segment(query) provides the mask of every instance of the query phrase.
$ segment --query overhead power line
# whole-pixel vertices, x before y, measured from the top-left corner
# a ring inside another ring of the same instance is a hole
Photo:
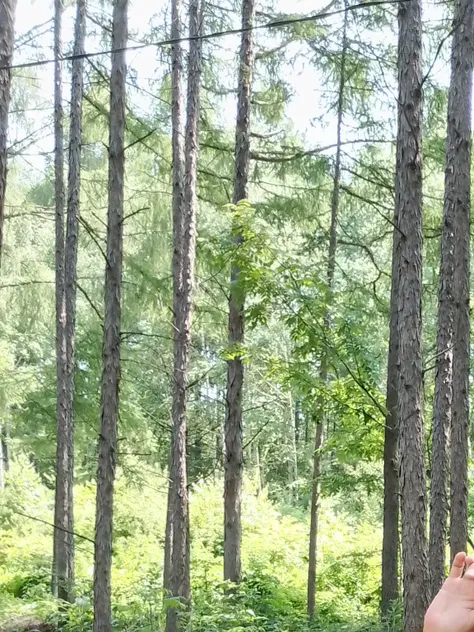
[[[8,66],[0,66],[0,70],[6,70],[21,69],[42,66],[51,64],[61,61],[72,61],[78,59],[89,58],[129,51],[135,51],[153,47],[159,47],[199,40],[210,40],[257,30],[271,29],[303,23],[311,22],[344,13],[377,6],[399,4],[411,1],[412,0],[370,0],[365,2],[361,2],[338,10],[323,12],[307,16],[270,21],[266,23],[243,28],[232,29],[210,33],[192,37],[183,37],[140,44],[108,50],[78,54],[74,54],[62,57],[10,65]]]

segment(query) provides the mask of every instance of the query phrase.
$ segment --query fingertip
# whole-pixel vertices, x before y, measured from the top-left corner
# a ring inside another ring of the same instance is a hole
[[[474,554],[469,554],[465,559],[465,563],[464,561],[465,567],[466,569],[470,567],[474,562]]]
[[[458,578],[462,576],[463,571],[466,561],[466,552],[458,552],[454,558],[451,568],[449,576],[452,578]]]

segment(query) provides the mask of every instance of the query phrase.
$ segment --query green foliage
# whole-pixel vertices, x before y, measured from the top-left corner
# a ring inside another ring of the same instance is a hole
[[[264,631],[305,630],[305,587],[308,522],[281,512],[262,494],[256,495],[254,482],[246,480],[243,531],[244,580],[237,591],[227,592],[222,582],[221,533],[222,516],[221,477],[214,482],[195,484],[191,498],[193,605],[189,620],[193,630]],[[112,582],[115,626],[117,630],[160,630],[168,601],[163,602],[162,581],[163,539],[166,502],[155,502],[161,473],[148,471],[133,486],[122,472],[117,483]],[[52,542],[51,538],[52,494],[40,481],[30,465],[23,461],[12,468],[5,493],[1,495],[0,564],[0,621],[10,614],[56,619],[56,605],[48,595]],[[337,621],[342,625],[376,616],[377,607],[378,564],[371,523],[362,516],[355,520],[339,505],[325,502],[321,530],[320,569],[318,584],[318,625],[326,626]],[[71,632],[91,630],[92,544],[78,536],[92,537],[93,531],[94,507],[94,486],[85,483],[75,489],[76,541],[76,603],[67,610],[66,629]],[[28,501],[30,519],[17,514]]]

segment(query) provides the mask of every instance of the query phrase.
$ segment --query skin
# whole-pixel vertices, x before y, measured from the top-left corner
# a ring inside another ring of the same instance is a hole
[[[455,558],[448,577],[426,613],[424,627],[424,632],[474,632],[474,555],[467,556],[463,553],[458,553]]]

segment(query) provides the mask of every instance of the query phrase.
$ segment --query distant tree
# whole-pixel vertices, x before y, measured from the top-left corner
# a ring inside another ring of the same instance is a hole
[[[333,185],[331,199],[331,213],[326,278],[327,295],[323,318],[325,330],[329,332],[331,325],[331,316],[330,312],[333,300],[334,278],[336,263],[337,235],[339,216],[339,205],[341,182],[341,141],[344,107],[346,76],[347,49],[348,45],[347,36],[348,11],[344,15],[344,19],[337,105],[336,148]],[[309,617],[313,619],[315,612],[316,588],[317,542],[318,533],[321,466],[321,453],[324,441],[324,425],[326,420],[325,407],[325,393],[317,401],[315,414],[316,422],[316,429],[313,459],[313,468],[310,519],[309,554],[307,594],[307,612]],[[323,347],[320,374],[322,389],[326,389],[329,377],[329,361],[327,348]]]
[[[382,581],[381,612],[384,617],[389,614],[391,604],[397,599],[398,595],[399,507],[398,456],[398,393],[399,369],[398,356],[399,352],[398,329],[398,292],[399,246],[398,218],[395,214],[393,231],[389,331],[389,338],[387,372],[386,403],[387,414],[385,419],[384,440],[384,489],[383,524],[382,567]]]

